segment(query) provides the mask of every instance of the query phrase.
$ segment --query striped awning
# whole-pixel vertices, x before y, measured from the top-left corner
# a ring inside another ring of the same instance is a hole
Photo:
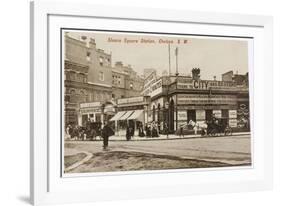
[[[127,112],[123,111],[119,111],[121,112],[118,112],[114,115],[116,116],[114,116],[109,120],[112,121],[116,121],[120,119],[118,118],[120,118]]]
[[[143,110],[135,110],[131,116],[126,119],[131,120],[138,120],[143,121],[144,117],[143,114]]]
[[[122,117],[117,120],[128,120],[126,119],[132,115],[134,111],[127,111]]]

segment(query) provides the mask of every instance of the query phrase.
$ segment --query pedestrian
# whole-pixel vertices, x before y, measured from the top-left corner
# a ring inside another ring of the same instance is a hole
[[[184,137],[183,129],[184,125],[182,124],[180,127],[180,133],[179,137],[182,137],[180,136]]]
[[[166,122],[165,121],[164,128],[164,133],[166,134],[167,138],[169,138],[168,134],[169,134],[168,126]]]
[[[104,126],[101,132],[101,135],[103,139],[103,149],[106,150],[108,146],[109,137],[113,135],[114,135],[114,133],[113,129],[109,126],[108,122],[105,122]]]
[[[131,130],[129,124],[127,124],[126,127],[126,139],[128,142],[131,138]]]

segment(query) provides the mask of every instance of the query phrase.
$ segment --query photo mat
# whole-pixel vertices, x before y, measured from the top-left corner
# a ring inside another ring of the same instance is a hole
[[[62,40],[64,44],[62,51],[63,64],[62,87],[63,100],[62,105],[63,163],[62,167],[64,172],[69,174],[130,171],[170,170],[174,169],[247,167],[252,165],[249,89],[249,81],[248,76],[253,39],[242,37],[230,37],[178,34],[108,31],[62,29]]]

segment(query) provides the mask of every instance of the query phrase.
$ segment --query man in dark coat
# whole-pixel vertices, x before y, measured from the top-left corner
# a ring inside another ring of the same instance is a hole
[[[105,122],[105,124],[103,128],[101,133],[103,140],[103,149],[106,150],[108,146],[109,137],[113,135],[114,135],[114,133],[113,129],[109,126],[107,122]]]

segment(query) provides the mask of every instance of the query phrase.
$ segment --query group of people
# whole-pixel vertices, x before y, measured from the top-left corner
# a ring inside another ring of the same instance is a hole
[[[148,137],[153,137],[151,138],[155,137],[159,137],[159,131],[158,124],[153,121],[151,124],[146,124],[145,129],[145,136]]]

